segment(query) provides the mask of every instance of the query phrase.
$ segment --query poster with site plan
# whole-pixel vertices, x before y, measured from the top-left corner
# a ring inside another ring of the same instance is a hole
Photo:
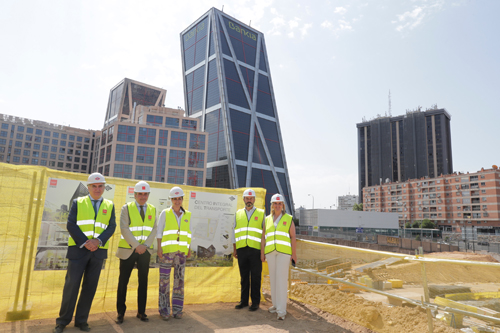
[[[199,267],[216,266],[232,266],[233,239],[233,233],[235,216],[237,209],[237,196],[227,194],[192,191],[189,195],[189,210],[192,214],[191,221],[192,242],[191,249],[193,256],[193,262],[186,265]]]

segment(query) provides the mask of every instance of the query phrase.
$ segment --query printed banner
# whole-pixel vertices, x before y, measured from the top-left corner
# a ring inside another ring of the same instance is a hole
[[[194,255],[194,262],[188,263],[191,266],[205,267],[208,266],[232,266],[233,239],[233,234],[235,219],[235,214],[237,210],[237,195],[191,191],[189,198],[189,210],[192,214],[191,223],[191,229],[193,236],[191,250]]]

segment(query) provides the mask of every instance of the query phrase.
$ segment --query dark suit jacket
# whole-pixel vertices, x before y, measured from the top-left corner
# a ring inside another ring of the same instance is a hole
[[[74,199],[71,207],[67,222],[67,229],[77,246],[68,246],[67,257],[69,259],[80,259],[84,257],[90,251],[84,247],[80,248],[88,239],[78,226],[76,222],[77,222],[77,199]],[[115,209],[113,204],[111,215],[107,229],[98,237],[102,242],[103,246],[107,242],[114,232],[116,227],[115,214]],[[103,259],[107,258],[107,249],[99,249],[94,252],[96,258]]]

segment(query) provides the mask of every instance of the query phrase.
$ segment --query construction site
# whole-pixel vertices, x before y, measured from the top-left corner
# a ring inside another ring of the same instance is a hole
[[[263,268],[262,302],[259,310],[254,313],[235,310],[234,306],[239,300],[240,277],[236,260],[231,266],[186,267],[185,284],[185,315],[182,320],[163,322],[157,311],[159,271],[153,267],[150,271],[147,312],[151,320],[147,324],[135,319],[135,306],[132,300],[123,325],[116,325],[116,291],[119,261],[112,254],[117,248],[119,237],[113,237],[110,246],[110,254],[103,270],[89,319],[94,332],[248,332],[500,332],[500,265],[497,254],[485,252],[467,253],[457,251],[428,253],[418,249],[415,253],[400,253],[328,243],[297,237],[297,267],[290,267],[288,314],[283,322],[266,311],[271,305],[267,264]],[[0,171],[1,196],[0,203],[4,213],[0,225],[0,277],[3,283],[0,293],[0,332],[47,332],[52,330],[58,313],[65,274],[65,265],[57,246],[65,241],[60,229],[54,228],[54,239],[41,227],[43,220],[58,214],[44,214],[47,188],[57,179],[84,181],[87,176],[37,167],[2,165]],[[115,205],[119,207],[125,203],[127,190],[135,181],[109,177],[108,183],[113,185]],[[242,190],[213,189],[184,186],[184,191],[225,194],[239,197],[238,205],[242,206]],[[129,299],[134,300],[137,294],[137,276],[133,273],[129,285]],[[47,238],[43,264],[35,264],[40,257],[41,235]],[[168,189],[170,184],[152,183],[155,188]],[[261,198],[255,202],[258,207],[264,205]],[[69,325],[67,332],[79,330]]]

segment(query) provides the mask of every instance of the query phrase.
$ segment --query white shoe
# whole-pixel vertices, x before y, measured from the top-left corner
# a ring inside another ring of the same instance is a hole
[[[280,320],[285,320],[285,315],[279,316],[281,315],[277,315],[277,319]]]
[[[268,308],[268,312],[271,313],[276,313],[277,311],[276,307],[274,306],[270,306],[272,307]]]

